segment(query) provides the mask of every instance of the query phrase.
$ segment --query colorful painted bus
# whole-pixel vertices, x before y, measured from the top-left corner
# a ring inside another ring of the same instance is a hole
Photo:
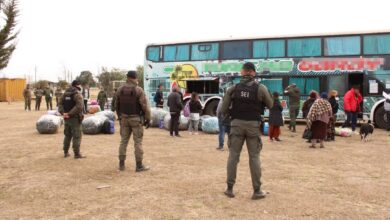
[[[184,94],[185,100],[189,99],[189,94],[193,92],[199,93],[204,107],[204,114],[214,115],[218,103],[223,96],[227,88],[240,81],[240,70],[243,63],[249,61],[254,63],[257,68],[257,80],[268,87],[271,93],[275,91],[281,94],[288,85],[295,83],[301,90],[302,94],[301,101],[306,100],[311,90],[322,92],[332,90],[338,90],[340,97],[340,110],[338,114],[338,119],[343,120],[345,116],[343,109],[343,95],[354,85],[360,85],[361,93],[364,97],[362,118],[371,119],[379,127],[384,128],[387,120],[383,105],[383,92],[390,93],[390,32],[386,32],[322,35],[282,37],[244,39],[240,39],[162,44],[149,44],[146,49],[144,86],[151,101],[160,83],[165,87],[164,96],[167,96],[173,85],[179,86]],[[288,119],[288,97],[282,96],[282,102],[285,107],[284,114]]]

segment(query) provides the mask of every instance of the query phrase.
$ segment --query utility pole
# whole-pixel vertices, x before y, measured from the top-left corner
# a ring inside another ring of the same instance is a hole
[[[35,64],[35,84],[37,81],[37,66]]]

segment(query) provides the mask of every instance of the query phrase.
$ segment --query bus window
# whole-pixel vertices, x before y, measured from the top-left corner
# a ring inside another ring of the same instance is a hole
[[[259,82],[264,85],[268,88],[268,91],[272,94],[274,92],[278,92],[279,94],[283,94],[283,80],[280,78],[274,78],[270,79],[263,79]]]
[[[343,95],[345,94],[348,88],[346,88],[345,77],[344,75],[335,75],[333,76],[329,76],[328,79],[328,90],[335,90],[339,93],[337,94]]]
[[[217,43],[207,43],[203,44],[193,44],[191,50],[191,60],[197,61],[198,60],[217,60],[218,58],[219,44]]]
[[[253,58],[267,58],[268,56],[268,42],[265,40],[261,40],[257,41],[254,41],[253,44]]]
[[[189,45],[176,45],[172,46],[164,46],[164,61],[184,61],[189,60]]]
[[[249,41],[235,41],[231,42],[224,42],[222,48],[222,59],[246,59],[251,57],[251,42]]]
[[[289,39],[288,42],[288,56],[293,57],[306,57],[321,56],[321,39],[319,38],[305,38],[303,39]]]
[[[154,61],[158,62],[160,57],[160,47],[148,47],[147,50],[147,60]]]
[[[190,80],[186,81],[187,87],[187,93],[190,93],[195,92],[199,94],[218,94],[219,92],[219,80],[217,79],[213,80]]]
[[[386,34],[388,35],[372,35],[364,36],[364,54],[367,55],[386,54],[390,54],[390,34]]]
[[[163,91],[165,92],[169,92],[170,90],[170,81],[165,79],[159,79],[157,80],[153,79],[149,81],[149,86],[148,86],[150,91],[155,92],[153,91],[157,91],[158,87],[160,84],[163,85],[164,89]]]
[[[360,55],[361,50],[360,43],[360,37],[358,36],[355,36],[351,37],[329,37],[324,39],[324,50],[325,56],[330,56],[349,55]]]
[[[283,40],[259,40],[253,42],[253,57],[256,58],[270,58],[285,57],[285,41]]]
[[[269,40],[268,43],[268,57],[274,58],[279,57],[285,57],[285,41],[283,40]]]
[[[295,83],[300,90],[302,95],[309,95],[312,90],[316,91],[320,93],[322,91],[318,91],[320,90],[320,81],[318,77],[292,77],[289,79],[289,83],[290,85],[294,83]]]

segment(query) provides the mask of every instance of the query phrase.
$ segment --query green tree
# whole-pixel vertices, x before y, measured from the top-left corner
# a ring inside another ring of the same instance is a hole
[[[106,68],[102,68],[102,73],[97,76],[100,86],[104,88],[103,89],[107,91],[108,95],[111,96],[113,95],[113,91],[114,87],[112,82],[115,81],[125,81],[126,79],[126,72],[117,68],[112,68],[114,69],[109,70]]]
[[[4,20],[5,20],[3,24],[1,24],[0,33],[0,70],[6,68],[10,60],[11,56],[14,51],[16,47],[16,39],[18,35],[18,32],[14,30],[17,23],[16,19],[19,15],[18,4],[18,0],[8,0],[4,1],[0,0],[0,14],[5,17]]]
[[[75,79],[80,81],[82,85],[90,85],[88,86],[92,87],[96,86],[96,83],[93,77],[93,74],[89,71],[82,71],[79,76],[75,77],[77,78]]]
[[[68,88],[69,84],[68,82],[64,80],[60,80],[59,82],[58,80],[57,86],[61,88],[62,90],[66,90],[64,89]]]
[[[136,69],[138,78],[139,85],[143,90],[144,88],[144,67],[140,65],[138,65]]]

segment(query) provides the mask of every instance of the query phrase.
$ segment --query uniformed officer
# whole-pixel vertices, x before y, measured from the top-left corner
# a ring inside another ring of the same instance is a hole
[[[31,91],[30,86],[28,83],[25,89],[24,88],[23,94],[25,102],[25,111],[31,111]]]
[[[47,86],[44,91],[45,98],[47,109],[48,111],[49,109],[52,110],[52,98],[54,93],[52,89],[48,86]]]
[[[265,86],[257,83],[254,79],[256,73],[254,63],[245,63],[242,68],[241,72],[242,78],[240,83],[228,89],[223,100],[222,109],[222,113],[226,115],[230,114],[231,120],[231,131],[230,131],[228,144],[229,150],[229,156],[227,164],[227,189],[224,194],[232,199],[235,196],[233,192],[233,187],[236,180],[237,165],[239,161],[240,155],[244,143],[245,141],[248,149],[250,170],[252,179],[252,183],[254,191],[252,199],[260,199],[265,197],[265,193],[261,189],[261,177],[260,158],[259,158],[262,147],[260,128],[261,121],[260,123],[261,112],[264,105],[269,108],[271,108],[273,104],[272,97]]]
[[[108,100],[108,98],[107,94],[104,90],[103,87],[98,94],[98,95],[97,99],[100,107],[103,112],[104,110],[105,105]]]
[[[150,125],[151,114],[149,105],[143,89],[138,86],[137,74],[134,70],[127,73],[127,83],[119,88],[118,89],[115,95],[115,108],[120,119],[121,131],[120,130],[121,140],[119,150],[119,170],[123,171],[125,168],[126,153],[129,140],[132,133],[133,135],[136,164],[136,172],[139,172],[149,170],[149,167],[144,166],[142,162],[143,160],[143,150],[142,146],[143,134],[143,124],[147,129]]]
[[[64,150],[64,156],[65,158],[70,156],[69,151],[71,141],[73,141],[74,158],[77,159],[86,158],[80,153],[81,135],[81,123],[83,119],[83,98],[80,92],[81,90],[81,85],[79,81],[75,80],[72,83],[71,87],[67,89],[60,100],[59,107],[59,112],[63,115],[65,122],[63,150]]]
[[[289,109],[290,119],[289,130],[290,130],[295,133],[296,131],[296,119],[299,114],[300,104],[300,90],[297,86],[297,85],[293,83],[286,88],[284,92],[289,98]]]
[[[56,105],[57,107],[59,106],[59,102],[63,94],[62,89],[58,86],[55,92],[56,101]]]
[[[37,88],[34,93],[36,99],[35,99],[36,101],[35,110],[38,111],[40,110],[41,100],[42,102],[42,97],[44,94],[44,92],[41,88]]]

